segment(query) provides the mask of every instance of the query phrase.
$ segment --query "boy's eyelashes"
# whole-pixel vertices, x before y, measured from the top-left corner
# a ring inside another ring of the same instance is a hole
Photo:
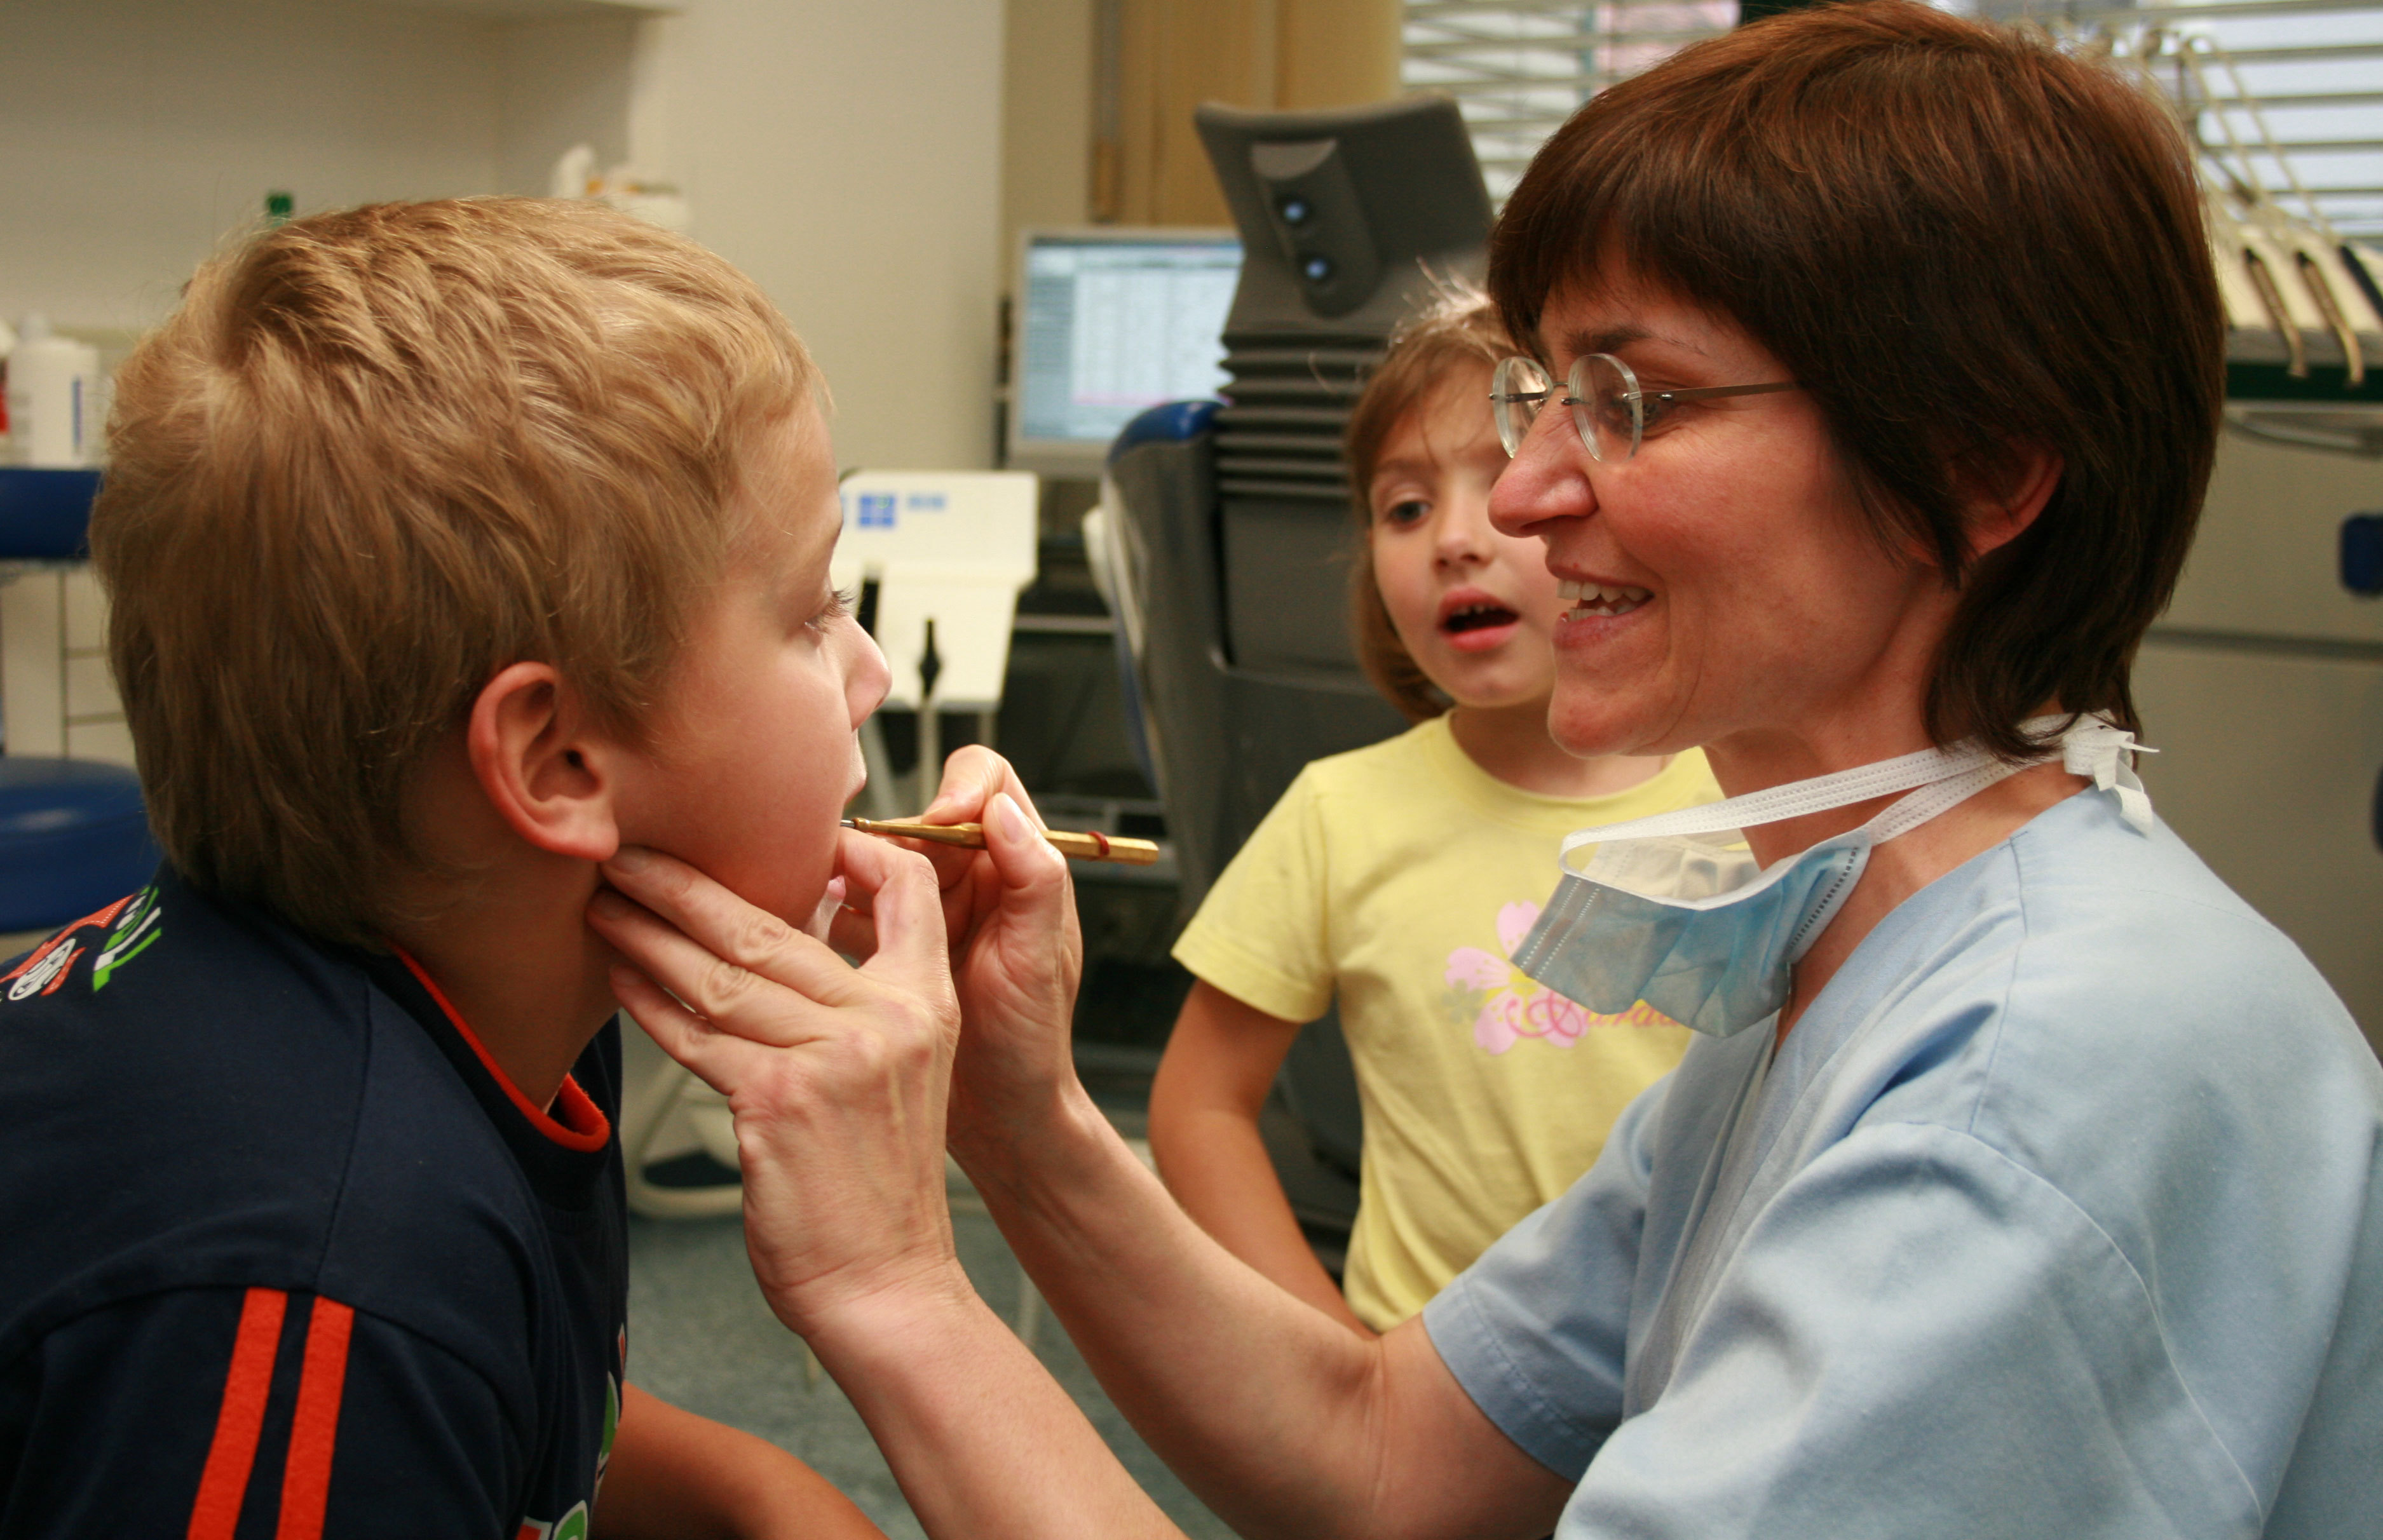
[[[1379,507],[1376,516],[1378,522],[1393,525],[1410,524],[1420,521],[1428,515],[1431,504],[1424,499],[1404,498],[1386,502]]]
[[[857,590],[848,588],[830,590],[821,608],[811,616],[808,623],[815,627],[823,627],[852,613],[857,600]]]

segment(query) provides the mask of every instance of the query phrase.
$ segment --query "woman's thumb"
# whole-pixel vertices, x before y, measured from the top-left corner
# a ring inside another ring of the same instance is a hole
[[[1016,891],[1064,884],[1066,859],[1041,833],[1008,793],[996,793],[987,807],[985,819],[986,845],[1006,889]]]

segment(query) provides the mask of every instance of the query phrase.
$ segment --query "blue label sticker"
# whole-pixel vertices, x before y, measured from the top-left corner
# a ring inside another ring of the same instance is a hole
[[[896,520],[896,497],[891,493],[864,493],[858,495],[857,524],[861,528],[895,528]]]

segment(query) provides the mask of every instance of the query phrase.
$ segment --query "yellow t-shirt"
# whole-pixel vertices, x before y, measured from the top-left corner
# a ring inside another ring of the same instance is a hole
[[[1594,1161],[1622,1108],[1681,1058],[1689,1032],[1642,1004],[1619,1016],[1594,1015],[1532,982],[1508,961],[1558,881],[1558,842],[1568,832],[1720,799],[1701,752],[1682,753],[1650,781],[1614,795],[1578,800],[1529,794],[1492,778],[1462,751],[1443,716],[1386,742],[1309,764],[1221,875],[1173,953],[1199,979],[1267,1015],[1300,1023],[1321,1016],[1337,993],[1365,1119],[1359,1202],[1343,1285],[1354,1314],[1382,1331],[1413,1314],[1521,1217],[1564,1191]]]

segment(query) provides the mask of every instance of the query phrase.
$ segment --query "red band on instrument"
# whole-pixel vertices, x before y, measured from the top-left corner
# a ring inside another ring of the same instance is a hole
[[[1090,836],[1096,844],[1096,858],[1105,859],[1109,854],[1110,847],[1108,838],[1099,831],[1087,831]]]

